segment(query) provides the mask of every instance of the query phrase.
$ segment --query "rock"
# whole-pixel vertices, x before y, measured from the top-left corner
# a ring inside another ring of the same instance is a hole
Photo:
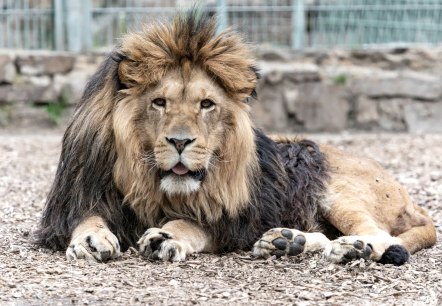
[[[301,83],[299,82],[320,81],[319,69],[317,65],[305,63],[288,63],[266,62],[260,62],[258,66],[262,75],[263,79],[267,81],[269,84],[274,85],[280,83],[284,79],[288,79],[294,82]]]
[[[0,110],[0,126],[12,126],[16,128],[23,127],[29,127],[33,128],[38,127],[47,127],[51,126],[46,109],[42,107],[36,107],[32,106],[27,103],[23,102],[18,102],[8,105],[7,111]]]
[[[358,125],[362,125],[367,127],[367,126],[375,124],[379,119],[379,115],[376,101],[363,96],[360,96],[356,101],[356,106],[355,104],[356,112],[356,121]]]
[[[29,101],[34,102],[41,103],[53,103],[59,101],[60,92],[55,90],[52,84],[52,79],[48,76],[29,76],[28,79],[28,84],[32,84],[36,89],[38,91],[42,90],[40,95],[29,94]]]
[[[95,70],[89,69],[83,70],[73,71],[66,75],[60,75],[58,74],[54,76],[53,84],[55,91],[60,93],[60,97],[61,95],[67,104],[76,104],[80,99],[83,93],[85,86],[90,78],[93,74]]]
[[[0,102],[27,102],[29,103],[50,102],[57,100],[56,93],[52,91],[50,87],[46,86],[36,86],[32,84],[15,84],[13,85],[6,85],[0,86]]]
[[[48,87],[50,86],[52,82],[50,77],[46,75],[42,75],[44,76],[25,76],[20,79],[20,80],[22,83],[31,84],[37,87]]]
[[[378,70],[370,74],[370,77],[357,78],[352,78],[350,85],[354,93],[365,95],[372,98],[393,97],[404,97],[422,100],[438,100],[442,95],[442,82],[441,78],[427,74],[409,71],[399,72],[392,72],[388,71],[382,72]]]
[[[22,54],[18,55],[16,61],[18,68],[20,73],[24,75],[38,75],[47,74],[52,75],[58,73],[68,73],[73,69],[75,61],[75,56],[65,53],[45,52],[41,52],[42,53]]]
[[[12,83],[14,80],[16,76],[16,69],[14,63],[14,57],[8,54],[0,54],[0,83]]]
[[[288,84],[284,87],[283,98],[287,108],[287,112],[290,114],[295,114],[296,112],[296,102],[299,98],[299,89],[298,87],[293,85],[294,84]]]
[[[284,105],[282,93],[279,89],[269,86],[261,86],[258,90],[258,101],[253,103],[253,108],[252,115],[258,127],[261,127],[269,131],[283,131],[287,130],[288,126],[288,117],[286,109]]]
[[[295,100],[296,118],[304,124],[305,131],[313,132],[322,131],[335,132],[343,130],[347,127],[348,115],[349,109],[350,109],[346,91],[342,86],[337,86],[321,83],[306,83],[299,85],[299,94],[298,99]]]
[[[349,110],[349,103],[346,96],[347,92],[344,86],[340,86],[330,85],[318,82],[299,83],[293,82],[286,74],[282,81],[275,85],[265,81],[260,82],[258,89],[258,101],[254,104],[252,113],[258,126],[261,126],[270,131],[289,132],[304,130],[311,132],[318,131],[340,131],[347,127],[347,117]]]
[[[258,57],[265,61],[274,61],[287,62],[289,61],[291,57],[289,53],[282,49],[270,48],[264,48],[257,51],[259,52]]]
[[[409,99],[382,99],[377,101],[378,107],[379,116],[378,125],[381,129],[386,131],[405,132],[409,129],[408,128],[405,122],[404,114],[404,110],[405,106],[414,102]]]
[[[404,109],[405,121],[408,127],[409,132],[414,133],[442,133],[442,101],[435,103],[423,103],[417,102],[407,105]]]

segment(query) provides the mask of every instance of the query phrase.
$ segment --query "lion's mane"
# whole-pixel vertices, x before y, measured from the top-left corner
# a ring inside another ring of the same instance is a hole
[[[289,142],[274,142],[252,126],[248,112],[247,97],[255,95],[257,75],[253,58],[239,35],[229,30],[216,36],[215,21],[192,11],[175,19],[170,26],[155,22],[140,32],[128,34],[117,49],[111,53],[88,83],[71,122],[64,135],[60,159],[54,182],[48,196],[37,237],[40,244],[53,249],[65,249],[75,228],[83,219],[93,215],[101,216],[119,240],[123,250],[134,243],[146,228],[161,225],[170,220],[181,218],[200,224],[211,234],[220,252],[248,248],[269,228],[283,226],[309,231],[319,229],[318,201],[322,201],[326,190],[327,166],[323,155],[315,144],[309,141]],[[160,191],[158,173],[139,161],[142,146],[137,125],[139,118],[128,113],[124,118],[114,118],[115,110],[128,95],[136,95],[159,81],[169,69],[180,68],[184,77],[192,65],[200,67],[223,88],[229,96],[243,104],[244,111],[225,120],[229,133],[223,141],[223,152],[218,152],[219,164],[206,178],[201,189],[193,195],[171,198]]]

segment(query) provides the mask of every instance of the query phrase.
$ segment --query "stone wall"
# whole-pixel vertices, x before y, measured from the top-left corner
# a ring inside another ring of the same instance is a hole
[[[283,132],[305,131],[309,132],[328,131],[333,132],[345,130],[386,131],[419,133],[428,132],[442,132],[442,48],[426,49],[413,49],[402,48],[383,50],[367,50],[291,53],[272,50],[261,50],[259,56],[261,60],[260,65],[262,77],[258,89],[260,103],[254,103],[257,124],[268,130]]]
[[[271,50],[262,50],[258,52],[260,70],[262,77],[258,86],[258,101],[252,102],[253,112],[257,125],[268,131],[281,132],[308,132],[352,130],[410,132],[442,132],[442,49],[402,49],[313,52],[295,53]],[[24,53],[0,53],[0,126],[34,126],[63,124],[63,118],[69,117],[76,102],[80,97],[85,84],[103,59],[102,55],[74,55],[66,53],[40,52]]]
[[[31,52],[0,52],[0,127],[9,126],[19,127],[48,126],[63,124],[72,112],[75,104],[80,97],[87,81],[97,68],[104,56],[98,55],[75,55],[68,53],[41,51]]]

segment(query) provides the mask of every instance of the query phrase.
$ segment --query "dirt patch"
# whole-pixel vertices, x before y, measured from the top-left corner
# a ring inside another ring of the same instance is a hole
[[[90,304],[94,305],[127,304],[252,304],[259,305],[286,304],[309,305],[337,304],[440,305],[442,301],[442,250],[440,237],[437,246],[414,255],[406,265],[400,267],[384,266],[371,262],[357,261],[344,265],[336,265],[323,260],[319,253],[278,260],[250,260],[250,253],[234,253],[221,256],[203,254],[191,257],[185,263],[159,263],[147,261],[139,257],[134,250],[129,250],[120,259],[104,264],[89,263],[85,261],[67,262],[61,252],[55,253],[35,247],[28,242],[30,233],[34,230],[56,169],[61,137],[59,133],[19,134],[10,135],[6,132],[0,132],[0,305]],[[442,231],[442,135],[424,135],[420,136],[383,134],[379,135],[310,135],[313,140],[335,144],[343,149],[361,152],[378,160],[402,183],[407,187],[413,199],[429,210],[438,227],[439,237]]]

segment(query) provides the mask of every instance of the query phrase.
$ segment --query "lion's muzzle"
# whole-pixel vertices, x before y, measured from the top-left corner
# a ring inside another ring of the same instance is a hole
[[[171,143],[175,147],[179,154],[181,154],[184,150],[186,146],[194,142],[196,138],[191,139],[189,138],[180,139],[176,138],[170,138],[166,137],[167,142]]]

